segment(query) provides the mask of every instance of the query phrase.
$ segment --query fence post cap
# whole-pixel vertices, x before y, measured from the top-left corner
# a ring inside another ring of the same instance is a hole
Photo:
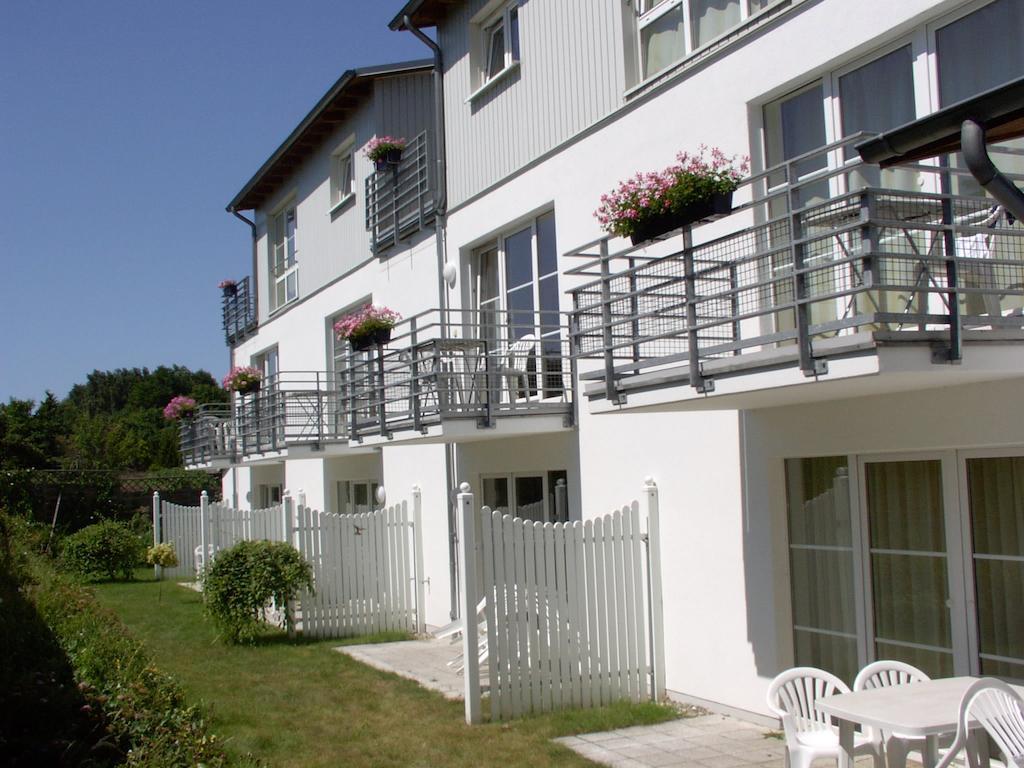
[[[459,486],[460,493],[469,493],[471,489],[470,483],[466,482],[462,482]]]
[[[420,493],[421,491],[421,486],[418,484],[414,484],[412,487],[412,492],[415,493]]]
[[[206,498],[208,498],[208,492],[205,490],[204,489],[201,493],[201,497]]]

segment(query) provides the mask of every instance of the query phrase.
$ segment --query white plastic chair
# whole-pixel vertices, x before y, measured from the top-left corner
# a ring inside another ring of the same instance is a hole
[[[820,699],[831,695],[850,692],[850,688],[837,677],[823,670],[811,667],[797,667],[779,674],[769,686],[767,697],[768,708],[781,719],[786,741],[786,765],[790,768],[809,768],[815,759],[825,757],[838,759],[840,750],[838,732],[831,722],[830,716],[818,709],[815,703]],[[854,755],[872,754],[876,768],[883,768],[881,743],[863,734],[854,733]]]
[[[1005,682],[992,678],[983,678],[971,684],[961,699],[956,736],[952,746],[935,768],[947,768],[965,748],[968,753],[968,764],[974,768],[981,765],[980,756],[970,748],[969,737],[972,721],[979,726],[994,740],[1009,768],[1024,768],[1024,699]]]
[[[892,660],[881,660],[872,663],[863,668],[855,678],[853,686],[854,691],[869,690],[893,686],[911,684],[930,680],[929,676],[918,668],[903,662]],[[897,733],[873,734],[882,742],[889,768],[906,765],[907,754],[912,751],[920,752],[925,766],[934,765],[937,758],[936,743],[925,738],[908,736]]]
[[[529,360],[535,351],[537,343],[537,337],[532,334],[526,334],[496,353],[499,362],[498,375],[505,379],[510,405],[514,405],[519,398],[519,392],[523,391],[528,400],[531,392],[529,377],[537,372],[531,373],[528,369]]]

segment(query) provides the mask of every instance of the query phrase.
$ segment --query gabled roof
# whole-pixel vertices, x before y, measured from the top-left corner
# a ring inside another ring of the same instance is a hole
[[[864,161],[879,164],[885,167],[902,163],[908,163],[946,153],[960,151],[961,125],[967,119],[973,120],[986,129],[987,142],[994,143],[1024,135],[1024,78],[1019,78],[971,98],[954,104],[928,116],[891,130],[858,144],[856,148]]]
[[[408,0],[401,10],[396,15],[389,24],[390,29],[397,31],[403,28],[403,17],[408,15],[416,27],[434,27],[445,18],[451,9],[462,4],[463,0]]]
[[[373,81],[379,78],[420,71],[431,71],[433,64],[431,59],[418,60],[352,69],[342,75],[269,158],[226,206],[228,211],[252,210],[260,205],[323,141],[339,124],[347,120],[372,92]]]

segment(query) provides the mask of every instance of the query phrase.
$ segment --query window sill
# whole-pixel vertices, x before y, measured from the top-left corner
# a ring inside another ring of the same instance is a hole
[[[506,67],[475,90],[465,99],[465,103],[469,104],[476,100],[482,95],[506,79],[513,73],[519,69],[520,61],[516,61]]]
[[[355,193],[349,193],[343,197],[329,208],[328,215],[333,216],[350,203],[355,197]]]

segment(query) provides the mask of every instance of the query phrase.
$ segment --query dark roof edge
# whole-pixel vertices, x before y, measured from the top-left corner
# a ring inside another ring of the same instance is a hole
[[[885,166],[922,159],[947,151],[946,147],[953,141],[958,148],[961,125],[966,119],[971,119],[986,127],[1020,118],[1024,112],[1024,78],[1019,78],[978,95],[954,104],[930,115],[898,127],[858,144],[856,148],[864,161]]]
[[[266,161],[234,197],[226,208],[230,212],[247,209],[238,207],[241,202],[285,154],[328,106],[351,85],[356,81],[417,71],[430,71],[433,66],[433,59],[419,59],[409,61],[369,66],[346,70]]]
[[[393,31],[399,31],[404,29],[404,17],[414,15],[424,4],[425,0],[409,0],[389,23],[389,28]]]

